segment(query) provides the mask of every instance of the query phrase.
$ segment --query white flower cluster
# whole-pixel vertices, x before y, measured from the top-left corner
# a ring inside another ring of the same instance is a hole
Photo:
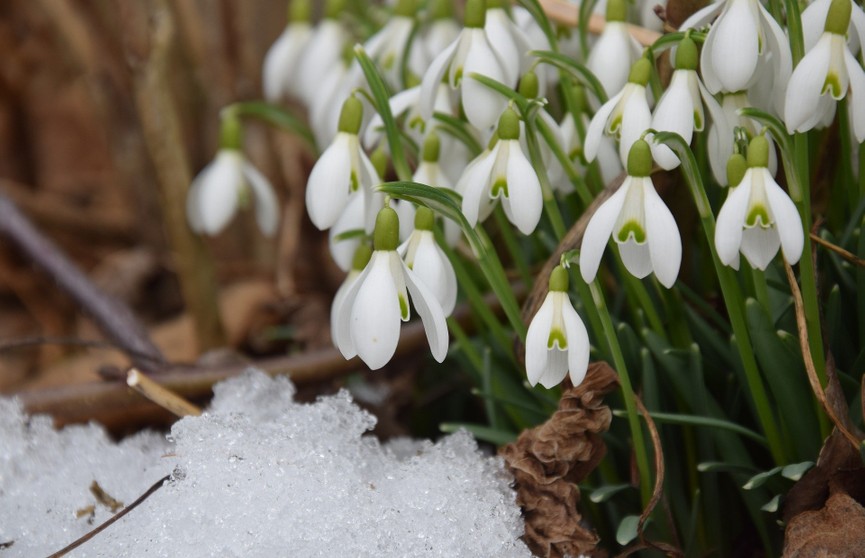
[[[521,7],[505,8],[503,0],[466,0],[462,27],[455,22],[453,0],[430,0],[422,11],[417,0],[396,0],[385,23],[361,46],[394,94],[388,105],[406,144],[416,146],[414,181],[457,193],[465,219],[473,227],[484,221],[500,202],[506,218],[525,236],[534,233],[549,202],[572,192],[593,163],[606,185],[625,169],[622,185],[595,209],[580,245],[580,274],[585,282],[594,281],[610,239],[628,272],[641,279],[652,273],[668,289],[677,281],[682,258],[682,242],[676,221],[652,183],[653,165],[669,171],[681,165],[678,153],[652,136],[659,132],[675,132],[687,143],[704,131],[709,165],[716,183],[731,188],[717,219],[715,246],[722,263],[738,268],[740,252],[753,268],[765,269],[780,250],[791,265],[801,257],[804,234],[796,206],[773,178],[777,169],[776,140],[758,122],[738,112],[750,106],[781,119],[790,134],[827,126],[835,119],[836,101],[846,97],[853,141],[865,141],[865,74],[859,56],[865,41],[865,14],[852,0],[816,0],[801,14],[805,54],[795,67],[787,33],[758,0],[719,0],[693,14],[682,26],[671,53],[672,73],[665,90],[658,89],[657,60],[630,35],[626,0],[601,2],[608,23],[586,53],[575,39],[552,44],[532,15]],[[435,359],[443,360],[449,344],[444,320],[453,310],[458,292],[454,271],[437,241],[457,244],[461,232],[451,220],[443,223],[444,235],[435,237],[436,216],[405,201],[388,201],[375,189],[385,176],[391,147],[384,139],[384,119],[371,108],[360,63],[345,56],[352,34],[341,17],[345,1],[328,0],[323,20],[312,26],[308,0],[292,0],[288,26],[266,56],[263,91],[271,102],[295,96],[307,105],[314,137],[324,149],[309,177],[305,200],[311,222],[320,229],[329,229],[334,260],[349,274],[333,305],[333,339],[346,358],[358,354],[372,369],[385,365],[395,352],[401,323],[410,317],[409,295],[424,324]],[[531,384],[556,385],[569,369],[573,383],[581,382],[589,356],[588,334],[567,295],[567,271],[557,268],[546,299],[528,329],[525,360]],[[214,235],[229,220],[240,191],[253,191],[262,231],[275,229],[275,196],[264,178],[244,162],[236,140],[227,142],[214,163],[197,178],[189,202],[190,221],[195,229]],[[570,54],[597,78],[569,91],[561,120],[554,120],[545,97],[573,87],[532,52],[553,50]],[[651,0],[640,2],[644,26],[661,29]],[[374,165],[367,152],[382,160]]]

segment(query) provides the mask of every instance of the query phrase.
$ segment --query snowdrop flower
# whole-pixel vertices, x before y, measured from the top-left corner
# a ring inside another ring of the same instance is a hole
[[[611,137],[601,134],[597,140],[596,154],[603,183],[608,184],[622,172],[623,168],[615,143]],[[570,158],[574,163],[578,171],[584,172],[586,164],[582,142],[572,115],[569,111],[561,122],[560,127],[563,140],[563,145]],[[589,126],[590,120],[584,112],[586,104],[584,87],[575,85],[574,90],[575,104],[582,120],[582,126],[584,130]]]
[[[381,368],[392,358],[398,344],[401,321],[407,321],[410,316],[408,293],[416,310],[420,316],[434,357],[438,362],[442,362],[447,353],[448,337],[445,314],[436,296],[400,258],[396,250],[398,243],[398,217],[393,209],[386,207],[378,213],[374,235],[374,250],[370,260],[363,271],[350,286],[335,311],[335,329],[334,341],[345,359],[357,355],[373,370]]]
[[[739,114],[738,110],[752,106],[745,91],[731,93],[722,93],[720,106],[723,119],[726,123],[726,130],[722,132],[716,130],[722,121],[721,117],[714,118],[709,131],[707,148],[710,164],[715,180],[722,186],[728,186],[727,163],[733,154],[735,138],[732,134],[736,128],[742,128],[749,141],[761,132],[762,126],[754,120]],[[770,145],[768,167],[772,176],[777,171],[777,158],[771,137],[767,136],[766,138]],[[732,135],[726,136],[728,130]]]
[[[309,0],[292,0],[289,10],[289,21],[285,29],[268,51],[265,57],[263,71],[263,89],[265,98],[271,102],[275,102],[287,95],[300,93],[300,88],[297,73],[301,54],[312,33],[312,28],[310,24],[310,9]]]
[[[608,96],[620,91],[628,80],[629,71],[633,64],[640,58],[642,49],[637,41],[630,35],[626,22],[627,6],[624,0],[608,0],[606,11],[606,21],[603,31],[591,50],[586,64],[589,70],[598,78]]]
[[[356,246],[350,260],[346,276],[336,293],[332,302],[330,314],[331,336],[334,343],[336,343],[340,315],[338,311],[341,307],[344,300],[351,287],[366,267],[370,260],[372,255],[372,250],[369,244],[359,242]]]
[[[397,251],[403,259],[407,267],[415,273],[420,281],[424,283],[435,296],[441,306],[445,316],[449,316],[455,307],[457,294],[457,282],[455,273],[450,261],[435,240],[433,230],[435,215],[431,210],[425,207],[418,207],[414,219],[414,229],[406,242],[399,247]]]
[[[496,198],[501,198],[504,210],[510,222],[526,235],[531,234],[539,222],[543,203],[540,184],[534,169],[524,154],[519,143],[520,119],[512,109],[508,108],[501,115],[497,132],[498,140],[493,148],[484,152],[467,167],[457,186],[457,191],[462,193],[462,211],[471,226],[486,218],[492,210]]]
[[[715,233],[715,244],[720,262],[738,269],[740,251],[754,268],[764,270],[780,248],[786,261],[792,265],[799,261],[803,250],[804,234],[799,214],[793,202],[774,180],[767,167],[769,145],[764,136],[756,136],[749,144],[747,155],[747,170],[741,155],[734,155],[729,166],[731,188],[738,181],[738,186],[732,188],[718,215]],[[739,159],[739,170],[736,170],[735,158]]]
[[[850,97],[849,107],[854,135],[859,143],[865,141],[865,71],[850,51],[845,37],[851,18],[851,0],[832,0],[827,16],[823,34],[814,47],[802,59],[791,76],[787,91],[784,118],[789,132],[805,132],[813,128],[835,111],[835,101],[842,99],[849,93]]]
[[[371,199],[373,194],[372,187],[380,181],[369,159],[361,148],[357,134],[360,128],[362,113],[361,101],[352,96],[347,99],[343,105],[336,138],[322,154],[311,171],[306,191],[306,207],[311,220],[316,227],[322,230],[332,227],[345,208],[351,193],[361,190],[366,198],[367,211],[373,210]]]
[[[441,144],[439,135],[433,130],[427,137],[423,145],[422,158],[413,176],[412,180],[416,182],[434,187],[453,190],[453,183],[440,165]],[[455,246],[459,240],[461,233],[459,225],[450,219],[444,219],[443,228],[445,239],[449,246]],[[414,211],[410,219],[414,221]]]
[[[832,0],[814,0],[801,14],[804,47],[806,52],[811,50],[823,35]],[[846,33],[850,50],[855,56],[865,42],[865,13],[858,4],[851,2],[850,22]]]
[[[403,61],[415,23],[414,17],[417,10],[417,0],[398,0],[392,14],[382,28],[364,44],[364,48],[372,60],[380,66],[387,82],[396,89],[402,89],[403,82],[402,75]],[[410,70],[421,71],[426,61],[415,57],[415,63]]]
[[[569,371],[571,380],[574,386],[578,386],[583,380],[586,374],[589,360],[590,345],[586,328],[570,301],[568,295],[568,272],[561,265],[554,268],[550,277],[548,294],[529,326],[526,339],[526,365],[527,377],[532,387],[538,383],[547,388],[551,388],[560,383]]]
[[[612,97],[596,112],[587,129],[584,150],[586,161],[590,162],[594,160],[600,148],[600,140],[603,133],[619,138],[619,155],[623,165],[627,163],[631,147],[651,124],[651,112],[649,106],[646,87],[651,73],[651,62],[646,58],[641,58],[632,66],[628,81],[619,93]]]
[[[720,12],[709,31],[703,46],[700,61],[702,76],[707,89],[713,94],[722,91],[738,91],[748,89],[761,74],[767,74],[776,90],[773,96],[775,109],[780,111],[783,101],[783,88],[789,78],[792,66],[792,59],[786,36],[780,26],[761,4],[759,0],[721,0],[698,11],[682,24],[681,29],[699,28],[707,24]],[[759,67],[761,61],[770,63],[766,71]]]
[[[302,98],[309,107],[319,94],[319,88],[325,76],[333,66],[339,63],[343,53],[348,34],[343,28],[338,19],[345,6],[345,0],[328,0],[325,9],[325,16],[314,29],[300,57],[300,61],[296,75],[296,79]]]
[[[420,86],[415,86],[400,92],[390,98],[389,103],[391,112],[396,119],[405,113],[404,119],[406,132],[416,143],[422,143],[424,136],[427,132],[428,122],[421,114],[420,104],[421,92]],[[377,112],[370,121],[364,132],[363,143],[367,148],[371,148],[382,140],[384,132],[383,118]],[[434,100],[434,112],[439,112],[452,115],[453,111],[450,100],[450,93],[446,84],[440,83],[437,88]]]
[[[503,0],[486,0],[487,9],[484,29],[494,52],[498,54],[505,71],[505,84],[515,84],[521,73],[527,69],[529,62],[527,54],[532,48],[526,35],[510,18],[505,10]]]
[[[670,84],[659,100],[652,118],[651,127],[658,131],[669,131],[678,133],[689,145],[695,131],[703,131],[706,120],[704,105],[711,115],[714,123],[712,130],[718,137],[716,143],[723,145],[733,144],[732,130],[728,128],[718,103],[705,88],[700,81],[696,71],[698,56],[696,44],[688,36],[678,43],[675,58],[675,69]],[[677,167],[681,162],[668,146],[658,143],[652,147],[653,157],[663,169],[670,170]]]
[[[669,288],[674,284],[681,264],[682,246],[680,235],[674,218],[656,191],[649,175],[652,167],[651,149],[645,140],[640,139],[632,146],[627,165],[628,175],[620,188],[598,208],[587,226],[581,246],[580,269],[583,278],[587,283],[594,280],[606,245],[611,236],[619,247],[621,258],[627,270],[636,277],[643,278],[653,271],[661,284]]]
[[[508,78],[507,65],[494,50],[484,29],[486,12],[484,0],[468,0],[465,9],[465,26],[456,40],[452,43],[434,59],[424,75],[421,86],[420,108],[423,118],[428,121],[432,116],[437,87],[447,73],[447,82],[452,89],[458,89],[463,107],[469,122],[479,130],[486,130],[493,126],[498,116],[506,106],[507,99],[469,76],[476,73],[509,85],[515,85]]]
[[[278,222],[278,201],[271,184],[258,170],[247,161],[241,150],[240,124],[234,117],[223,120],[222,145],[215,157],[194,179],[187,196],[187,217],[193,232],[215,236],[220,233],[232,218],[239,206],[245,206],[248,202],[250,192],[254,200],[256,217],[259,228],[264,235],[271,236],[275,233]]]
[[[421,40],[427,59],[432,60],[448,47],[460,35],[460,27],[454,18],[454,0],[433,0],[430,2],[429,15],[431,21],[426,31],[422,33]]]

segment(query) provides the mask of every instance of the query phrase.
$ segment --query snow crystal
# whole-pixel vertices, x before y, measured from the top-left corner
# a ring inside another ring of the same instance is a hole
[[[386,445],[366,433],[375,425],[375,418],[355,405],[346,391],[308,405],[293,402],[294,388],[287,379],[252,371],[215,387],[215,397],[209,410],[200,417],[187,417],[175,423],[168,438],[146,432],[114,444],[97,425],[68,427],[55,432],[48,417],[26,417],[16,401],[0,399],[0,558],[47,555],[65,546],[112,515],[110,507],[96,498],[90,487],[94,481],[110,496],[128,505],[160,478],[171,472],[171,479],[140,506],[68,555],[73,557],[284,556],[530,556],[519,537],[523,530],[518,508],[500,459],[483,456],[468,433],[456,433],[435,444],[402,439]]]

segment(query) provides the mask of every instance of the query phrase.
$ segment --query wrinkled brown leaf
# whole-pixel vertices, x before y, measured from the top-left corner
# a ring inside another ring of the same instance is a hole
[[[783,557],[788,558],[801,558],[843,556],[848,558],[865,557],[865,508],[845,493],[837,493],[830,497],[825,507],[818,511],[809,511],[801,514],[794,518],[787,527]]]
[[[580,500],[580,492],[577,484],[593,471],[606,452],[601,434],[609,428],[612,415],[608,407],[603,404],[603,397],[618,386],[618,376],[608,364],[602,362],[590,364],[585,381],[579,387],[567,389],[562,395],[558,409],[547,422],[533,429],[524,431],[516,442],[503,447],[500,452],[514,477],[518,503],[523,509],[526,528],[524,540],[536,555],[552,557],[586,554],[604,554],[597,549],[598,535],[584,523],[577,508]]]

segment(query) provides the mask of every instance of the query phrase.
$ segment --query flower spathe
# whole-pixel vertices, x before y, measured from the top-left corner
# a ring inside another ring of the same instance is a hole
[[[751,140],[748,150],[748,167],[738,185],[732,188],[718,215],[715,232],[715,244],[720,262],[737,269],[740,251],[754,268],[764,270],[781,248],[786,261],[791,264],[797,263],[802,254],[804,243],[804,234],[799,214],[794,203],[775,181],[767,168],[769,145],[764,136],[757,136]]]
[[[538,224],[543,206],[543,202],[540,183],[534,169],[522,151],[519,141],[519,118],[512,109],[506,109],[502,115],[497,133],[499,138],[494,147],[478,156],[466,169],[455,189],[462,194],[462,211],[471,226],[484,219],[491,213],[496,199],[501,199],[503,208],[508,219],[524,234],[531,234]]]
[[[656,191],[649,175],[651,168],[651,151],[645,140],[637,140],[631,149],[628,164],[628,175],[618,190],[598,208],[588,224],[582,241],[580,257],[580,269],[583,279],[588,283],[595,279],[607,241],[612,237],[619,247],[621,258],[627,270],[636,277],[642,278],[653,272],[661,284],[669,288],[675,283],[681,263],[682,251],[681,238],[674,218]]]
[[[583,380],[586,374],[590,355],[590,344],[586,328],[570,301],[567,291],[568,283],[567,271],[561,266],[557,266],[551,274],[549,290],[545,299],[529,326],[526,338],[526,356],[525,360],[528,381],[533,386],[539,383],[549,389],[560,383],[569,371],[573,386],[578,386]]]
[[[845,34],[849,26],[851,10],[851,0],[833,0],[826,19],[825,31],[816,44],[802,59],[793,71],[786,94],[784,117],[789,132],[805,132],[831,119],[834,114],[836,101],[850,95],[849,108],[855,137],[859,143],[865,141],[865,71],[850,51]]]
[[[365,196],[367,209],[373,208],[372,199],[373,195],[372,187],[380,181],[371,162],[362,149],[357,135],[360,125],[362,111],[361,102],[352,96],[346,100],[340,118],[339,131],[331,144],[322,154],[311,171],[306,190],[306,205],[309,216],[314,225],[321,230],[329,228],[335,224],[345,208],[352,193],[360,190]]]
[[[257,225],[264,235],[271,236],[275,233],[278,222],[278,201],[271,184],[259,171],[248,162],[242,152],[235,148],[221,148],[215,157],[195,178],[188,193],[187,202],[187,216],[191,229],[200,234],[217,235],[227,226],[239,207],[248,202],[250,192],[254,201]]]
[[[443,361],[448,349],[448,335],[445,315],[436,296],[401,259],[396,250],[398,241],[398,219],[394,210],[386,207],[379,212],[374,235],[374,250],[364,270],[348,288],[338,307],[334,309],[336,328],[333,333],[335,343],[346,359],[357,355],[373,370],[381,368],[392,358],[398,344],[401,321],[406,321],[410,318],[409,295],[422,321],[433,356],[439,362]]]

